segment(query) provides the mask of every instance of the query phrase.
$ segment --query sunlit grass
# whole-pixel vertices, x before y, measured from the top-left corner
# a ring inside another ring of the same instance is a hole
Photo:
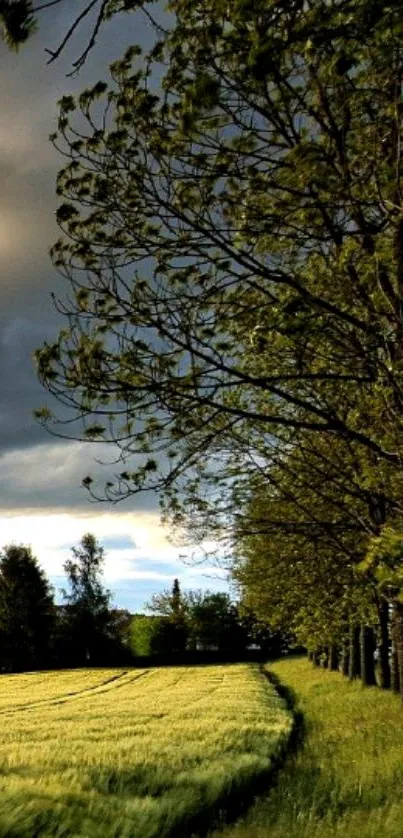
[[[306,729],[303,744],[289,760],[279,775],[277,786],[259,799],[246,816],[234,826],[213,834],[219,838],[273,838],[329,838],[336,835],[345,838],[403,838],[403,709],[399,697],[376,688],[363,688],[359,682],[351,684],[339,674],[315,669],[304,660],[282,660],[270,668],[297,696],[297,707],[304,713]]]
[[[244,789],[269,767],[271,758],[278,753],[290,731],[291,718],[282,701],[256,666],[234,665],[152,670],[99,670],[7,676],[0,677],[0,836],[47,836],[93,838],[150,838],[167,835],[174,827],[185,830],[200,813],[207,811],[231,792]]]

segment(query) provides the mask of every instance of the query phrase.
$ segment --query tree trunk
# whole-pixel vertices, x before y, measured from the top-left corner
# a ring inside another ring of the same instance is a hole
[[[313,664],[315,667],[319,667],[320,665],[320,652],[319,650],[315,650],[312,654],[312,660]]]
[[[360,646],[359,642],[360,632],[360,628],[356,626],[351,626],[349,634],[349,667],[348,674],[350,681],[357,677],[360,677],[361,673],[360,658]]]
[[[328,665],[329,652],[328,647],[323,647],[321,657],[321,666],[326,669]]]
[[[338,663],[339,651],[336,645],[332,644],[329,648],[328,661],[328,666],[329,670],[336,671],[338,670]]]
[[[380,686],[384,689],[389,689],[391,685],[391,669],[389,657],[390,642],[389,623],[389,604],[387,600],[381,599],[378,603],[379,632],[378,634],[379,672]]]
[[[375,668],[374,654],[375,648],[375,643],[374,632],[372,628],[363,624],[360,630],[360,645],[361,667],[361,675],[362,681],[365,686],[372,686],[376,685]]]
[[[395,624],[395,643],[397,659],[397,667],[399,683],[399,691],[403,698],[403,604],[398,602],[394,602]]]
[[[314,652],[312,651],[308,651],[308,661],[313,662],[313,660]]]
[[[342,645],[341,660],[341,672],[346,678],[349,674],[349,645],[347,640],[345,640]]]
[[[399,677],[398,662],[397,652],[396,635],[396,622],[395,605],[393,605],[392,617],[391,622],[391,638],[392,644],[390,665],[391,669],[391,687],[394,692],[399,693],[400,691]]]

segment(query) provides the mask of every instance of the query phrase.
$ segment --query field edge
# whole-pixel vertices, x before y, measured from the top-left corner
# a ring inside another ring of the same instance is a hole
[[[296,709],[297,697],[272,671],[267,669],[268,662],[259,663],[258,671],[268,682],[282,700],[291,720],[290,727],[287,733],[279,737],[277,749],[272,753],[267,769],[261,772],[250,781],[245,783],[241,787],[236,785],[216,801],[181,824],[169,834],[169,838],[202,838],[232,825],[249,810],[261,795],[269,792],[275,786],[278,774],[283,768],[286,761],[302,744],[304,733],[304,718],[302,712]]]

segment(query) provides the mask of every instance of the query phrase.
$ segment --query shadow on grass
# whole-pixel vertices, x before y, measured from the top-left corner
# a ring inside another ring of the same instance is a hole
[[[279,695],[285,701],[287,708],[293,715],[293,724],[290,735],[282,744],[277,754],[273,755],[268,769],[251,779],[249,783],[235,783],[219,800],[184,819],[169,832],[169,838],[200,838],[233,823],[245,814],[248,809],[254,804],[260,795],[266,794],[275,788],[279,771],[284,767],[285,763],[302,745],[305,732],[305,724],[302,712],[297,709],[297,697],[293,690],[283,685],[273,672],[267,672],[261,663],[260,668],[261,672],[274,687]]]
[[[305,736],[306,730],[305,720],[302,711],[298,709],[298,699],[296,693],[289,687],[283,684],[274,672],[265,670],[261,665],[261,672],[275,688],[280,697],[285,701],[287,708],[293,715],[293,727],[289,738],[285,756],[287,757],[293,754],[299,749],[303,742]]]

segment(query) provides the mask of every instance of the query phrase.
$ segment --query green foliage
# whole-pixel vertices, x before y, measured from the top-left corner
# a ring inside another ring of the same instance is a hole
[[[54,49],[45,49],[50,56],[47,63],[52,63],[61,55],[83,21],[91,12],[95,13],[89,38],[83,51],[73,63],[73,71],[68,75],[73,75],[78,72],[85,62],[89,53],[94,47],[99,32],[104,23],[118,13],[124,12],[135,11],[142,8],[145,0],[87,0],[78,11],[77,16],[61,35],[59,45]],[[54,6],[58,5],[63,0],[46,0],[42,3],[35,4],[30,0],[0,0],[0,22],[3,40],[10,49],[17,51],[38,28],[38,15]],[[102,84],[100,81],[95,89],[98,93],[102,91]],[[153,21],[152,16],[148,12],[148,21]]]
[[[290,630],[290,619],[286,631],[275,629],[265,620],[258,619],[253,611],[241,602],[239,608],[239,623],[246,639],[247,645],[257,646],[261,649],[263,657],[267,660],[276,659],[287,653],[296,646],[296,641],[295,637]],[[275,622],[272,615],[272,620]]]
[[[215,648],[221,650],[236,650],[241,651],[245,646],[247,642],[246,634],[241,624],[236,606],[232,603],[228,594],[197,591],[190,594],[188,606],[189,641],[191,646],[203,649]]]
[[[9,671],[15,671],[39,668],[48,664],[50,659],[50,649],[55,620],[55,613],[52,592],[44,573],[40,567],[30,548],[23,545],[10,544],[3,548],[0,558],[0,666]]]
[[[146,608],[158,617],[158,621],[152,623],[152,639],[151,644],[153,652],[166,653],[184,651],[187,644],[189,632],[188,620],[187,597],[182,595],[178,579],[174,579],[172,588],[152,597],[151,601]]]
[[[135,615],[131,623],[130,630],[130,648],[133,654],[137,656],[149,656],[152,652],[152,638],[154,627],[154,621],[159,618],[149,617],[145,615]]]
[[[130,646],[131,650],[135,656],[147,656],[157,654],[167,655],[184,650],[187,637],[187,633],[182,626],[177,624],[167,617],[159,616],[136,615],[133,619],[131,627],[130,642]]]
[[[106,484],[104,497],[115,502],[150,488],[160,494],[164,518],[194,542],[216,541],[220,556],[237,555],[235,575],[260,618],[283,628],[288,613],[302,642],[341,642],[352,619],[372,620],[380,588],[370,567],[361,577],[356,571],[372,539],[386,523],[401,529],[403,275],[400,144],[403,8],[398,2],[319,0],[314,4],[278,1],[170,0],[168,26],[146,54],[136,44],[111,66],[109,78],[75,98],[63,97],[54,142],[67,160],[57,179],[61,236],[52,249],[53,260],[71,288],[64,308],[70,327],[36,354],[40,381],[84,422],[82,438],[117,445],[123,462],[134,455],[134,464]],[[89,477],[84,482],[94,499],[100,496]],[[248,522],[264,532],[248,532]]]
[[[65,562],[64,567],[70,590],[64,593],[66,604],[61,627],[62,641],[70,647],[70,655],[72,662],[80,664],[96,663],[102,660],[111,643],[118,641],[113,611],[110,610],[110,594],[104,587],[101,577],[104,563],[104,549],[98,544],[94,534],[88,533],[82,537],[79,547],[72,547],[73,557]]]
[[[379,536],[372,537],[365,557],[358,567],[363,572],[372,571],[378,583],[380,591],[390,598],[403,602],[403,533],[390,526],[384,526]]]
[[[196,590],[191,590],[182,595],[178,579],[175,579],[172,588],[152,597],[147,609],[153,613],[154,617],[135,618],[135,634],[140,648],[143,636],[148,638],[144,646],[151,652],[162,652],[190,650],[213,650],[242,652],[248,642],[248,633],[239,614],[237,606],[231,601],[230,596],[226,593]]]
[[[381,5],[372,25],[367,27],[371,3],[361,0],[354,10],[321,0],[314,11],[294,3],[280,16],[275,2],[245,3],[172,1],[173,24],[145,61],[132,49],[112,66],[107,90],[101,83],[79,97],[77,117],[72,97],[64,97],[56,143],[71,160],[58,177],[59,221],[64,234],[53,250],[55,261],[72,284],[78,315],[85,310],[86,330],[74,330],[59,343],[59,355],[38,352],[39,378],[57,395],[74,381],[74,393],[63,393],[73,408],[96,413],[109,398],[114,421],[104,438],[133,453],[171,451],[172,463],[168,475],[153,458],[140,465],[129,481],[108,492],[115,500],[152,485],[164,491],[169,514],[182,475],[188,477],[188,502],[198,494],[198,482],[207,479],[209,459],[221,452],[223,465],[214,477],[226,481],[228,450],[239,460],[270,447],[271,433],[286,447],[292,431],[313,431],[325,439],[331,434],[365,460],[375,456],[400,474],[395,429],[400,420],[398,270],[399,214],[395,207],[396,175],[394,137],[396,46],[403,26],[401,8]],[[125,434],[119,425],[122,409],[133,432]],[[361,468],[361,484],[374,479],[373,471]],[[110,338],[101,352],[95,350],[101,335]],[[124,269],[134,268],[128,285]]]
[[[251,607],[259,618],[275,627],[292,631],[299,642],[309,648],[342,643],[347,636],[350,623],[376,622],[376,585],[371,574],[357,572],[368,545],[370,534],[376,527],[368,509],[368,493],[357,489],[351,462],[343,456],[335,443],[322,448],[319,444],[312,445],[308,435],[302,437],[303,444],[271,465],[269,482],[259,475],[250,481],[249,491],[244,487],[242,497],[236,496],[238,511],[235,535],[236,543],[232,574],[240,589],[242,601]]]

